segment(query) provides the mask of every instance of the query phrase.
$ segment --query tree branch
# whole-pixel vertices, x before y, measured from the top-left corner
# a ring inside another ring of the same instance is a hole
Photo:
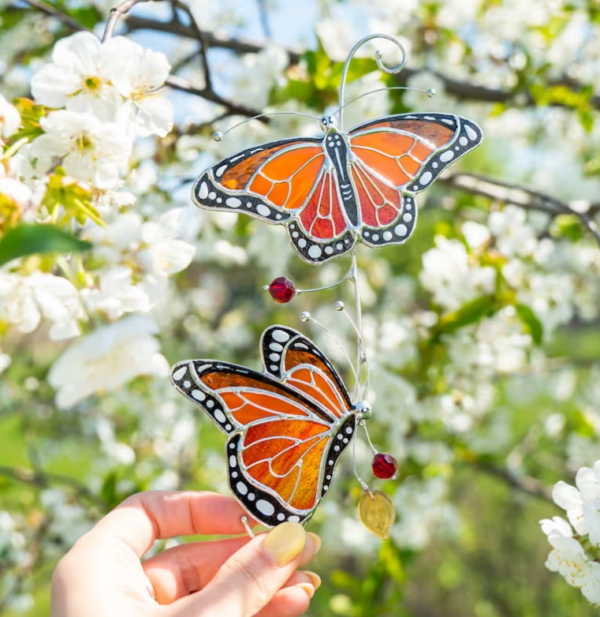
[[[199,51],[202,61],[205,84],[205,89],[211,92],[214,92],[212,83],[212,79],[207,56],[209,45],[206,33],[201,31],[190,8],[184,3],[179,0],[171,0],[173,7],[182,11],[187,15],[190,22],[190,26],[199,44]]]
[[[213,91],[205,88],[199,89],[192,86],[185,80],[177,76],[171,75],[165,82],[168,86],[174,89],[198,96],[209,101],[226,107],[230,115],[241,115],[251,117],[259,115],[261,111],[231,101],[222,97]],[[258,119],[261,121],[265,121],[265,119]]]
[[[94,494],[86,487],[76,480],[67,476],[46,472],[36,472],[25,469],[5,466],[0,466],[0,475],[10,479],[14,481],[39,487],[40,488],[48,488],[54,483],[69,486],[79,497],[94,502],[97,506],[106,507],[106,504],[102,498]]]
[[[80,24],[71,18],[65,13],[54,7],[40,0],[22,0],[27,4],[33,8],[47,15],[57,19],[70,29],[76,32],[79,31],[90,31],[90,29]]]
[[[190,27],[176,21],[164,22],[152,19],[131,15],[124,20],[128,31],[145,30],[150,30],[173,34],[187,38],[195,39],[196,36]],[[202,30],[201,31],[206,40],[209,47],[227,49],[239,54],[254,53],[258,53],[265,49],[265,45],[242,38],[232,38]],[[290,64],[297,64],[300,62],[302,51],[297,49],[289,48],[286,51],[290,60]]]
[[[452,78],[440,73],[432,72],[439,81],[443,82],[445,92],[459,99],[487,103],[500,103],[505,104],[520,98],[520,106],[535,106],[535,98],[530,91],[521,90],[513,91],[487,87],[462,80]],[[145,29],[169,33],[188,38],[196,38],[192,29],[177,22],[163,22],[143,17],[129,16],[126,21],[129,31]],[[213,47],[228,49],[239,54],[258,53],[264,49],[266,45],[243,39],[236,39],[205,32],[209,45]],[[397,85],[405,85],[410,78],[424,72],[431,72],[426,69],[412,68],[405,68],[396,77]],[[550,82],[548,86],[564,86],[576,92],[583,88],[580,84],[571,79],[563,78]],[[302,50],[288,48],[286,50],[291,65],[296,64],[301,60]],[[595,109],[600,110],[600,95],[590,97],[590,105]],[[559,103],[553,102],[551,106],[563,106]]]
[[[489,463],[478,461],[471,463],[475,469],[497,478],[509,486],[529,495],[545,501],[553,503],[552,494],[552,489],[546,486],[536,479],[528,476],[518,477],[505,468],[497,467]]]
[[[600,246],[600,235],[596,223],[589,217],[600,209],[600,204],[589,204],[585,211],[574,207],[568,203],[526,186],[501,180],[478,174],[459,172],[440,178],[440,182],[456,189],[462,190],[471,194],[478,195],[502,202],[510,203],[528,210],[535,210],[544,212],[554,216],[562,214],[567,214],[576,216]]]

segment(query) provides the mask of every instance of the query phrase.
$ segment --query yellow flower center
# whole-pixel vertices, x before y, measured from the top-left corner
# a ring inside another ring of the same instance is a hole
[[[96,76],[93,76],[85,78],[84,83],[87,90],[93,91],[100,90],[102,83],[100,78]]]
[[[93,149],[94,143],[86,133],[81,133],[83,134],[79,135],[76,141],[76,146],[80,151]]]

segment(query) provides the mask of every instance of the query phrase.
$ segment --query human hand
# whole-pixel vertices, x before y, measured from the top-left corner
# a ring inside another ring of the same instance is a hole
[[[132,496],[107,515],[89,532],[79,539],[57,566],[52,581],[51,617],[238,617],[296,617],[305,612],[320,580],[316,573],[296,571],[311,559],[321,546],[318,535],[307,533],[299,523],[285,523],[253,539],[246,536],[232,539],[184,544],[169,549],[141,563],[140,558],[149,550],[155,540],[184,535],[241,534],[245,531],[240,519],[245,513],[233,498],[206,492],[151,491]]]

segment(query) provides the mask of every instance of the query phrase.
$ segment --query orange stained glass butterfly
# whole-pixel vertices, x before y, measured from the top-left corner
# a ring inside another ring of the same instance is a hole
[[[343,131],[343,97],[348,65],[358,47],[371,38],[384,38],[393,41],[404,53],[401,66],[391,69],[384,67],[379,51],[376,59],[380,68],[387,73],[399,72],[406,62],[406,53],[401,43],[393,37],[379,34],[366,37],[355,46],[346,61],[340,86],[339,127],[334,114],[321,118],[322,138],[291,138],[253,147],[225,159],[203,173],[193,186],[193,202],[202,208],[246,213],[269,223],[286,225],[295,250],[306,261],[316,264],[349,252],[358,240],[371,247],[404,243],[413,232],[417,219],[416,194],[429,187],[445,168],[481,143],[483,133],[475,122],[460,116],[444,113],[412,113],[389,116],[358,125],[347,132]]]
[[[260,373],[238,365],[214,360],[189,360],[177,363],[172,369],[172,382],[180,392],[204,410],[228,437],[226,448],[229,484],[236,498],[253,518],[268,526],[274,526],[285,521],[306,523],[329,490],[339,457],[352,440],[359,421],[370,416],[370,406],[363,402],[353,404],[344,383],[328,359],[310,340],[291,328],[275,325],[265,330],[260,343],[264,372]]]

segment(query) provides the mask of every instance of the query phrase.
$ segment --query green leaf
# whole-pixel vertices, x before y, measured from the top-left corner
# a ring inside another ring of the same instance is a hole
[[[113,507],[119,503],[117,489],[117,481],[118,479],[116,473],[113,471],[108,474],[105,478],[100,491],[100,496],[109,506]]]
[[[469,325],[477,322],[494,313],[496,309],[496,302],[494,296],[483,296],[465,304],[459,310],[449,313],[447,313],[441,317],[435,330],[437,334],[450,333]]]
[[[531,308],[525,305],[517,304],[515,308],[518,316],[528,332],[531,336],[536,345],[540,345],[543,340],[543,326]]]
[[[17,258],[40,253],[64,253],[79,252],[89,250],[92,245],[88,242],[83,241],[53,225],[29,224],[22,224],[6,233],[0,241],[0,266]]]
[[[589,109],[582,109],[578,111],[578,116],[581,124],[584,129],[587,133],[591,133],[594,126],[595,116],[593,111]]]
[[[21,117],[21,125],[18,131],[8,140],[8,144],[10,145],[24,138],[32,140],[43,133],[40,123],[40,119],[45,116],[47,110],[44,106],[36,105],[32,100],[25,98],[17,98],[14,103]]]
[[[584,233],[581,221],[574,215],[566,214],[568,215],[560,215],[555,218],[552,225],[552,235],[558,237],[565,238],[573,242],[579,242],[583,237]]]
[[[375,59],[363,57],[362,58],[354,58],[349,66],[347,76],[347,84],[363,76],[379,70]],[[337,62],[331,67],[329,80],[331,85],[335,87],[339,87],[345,62]]]

